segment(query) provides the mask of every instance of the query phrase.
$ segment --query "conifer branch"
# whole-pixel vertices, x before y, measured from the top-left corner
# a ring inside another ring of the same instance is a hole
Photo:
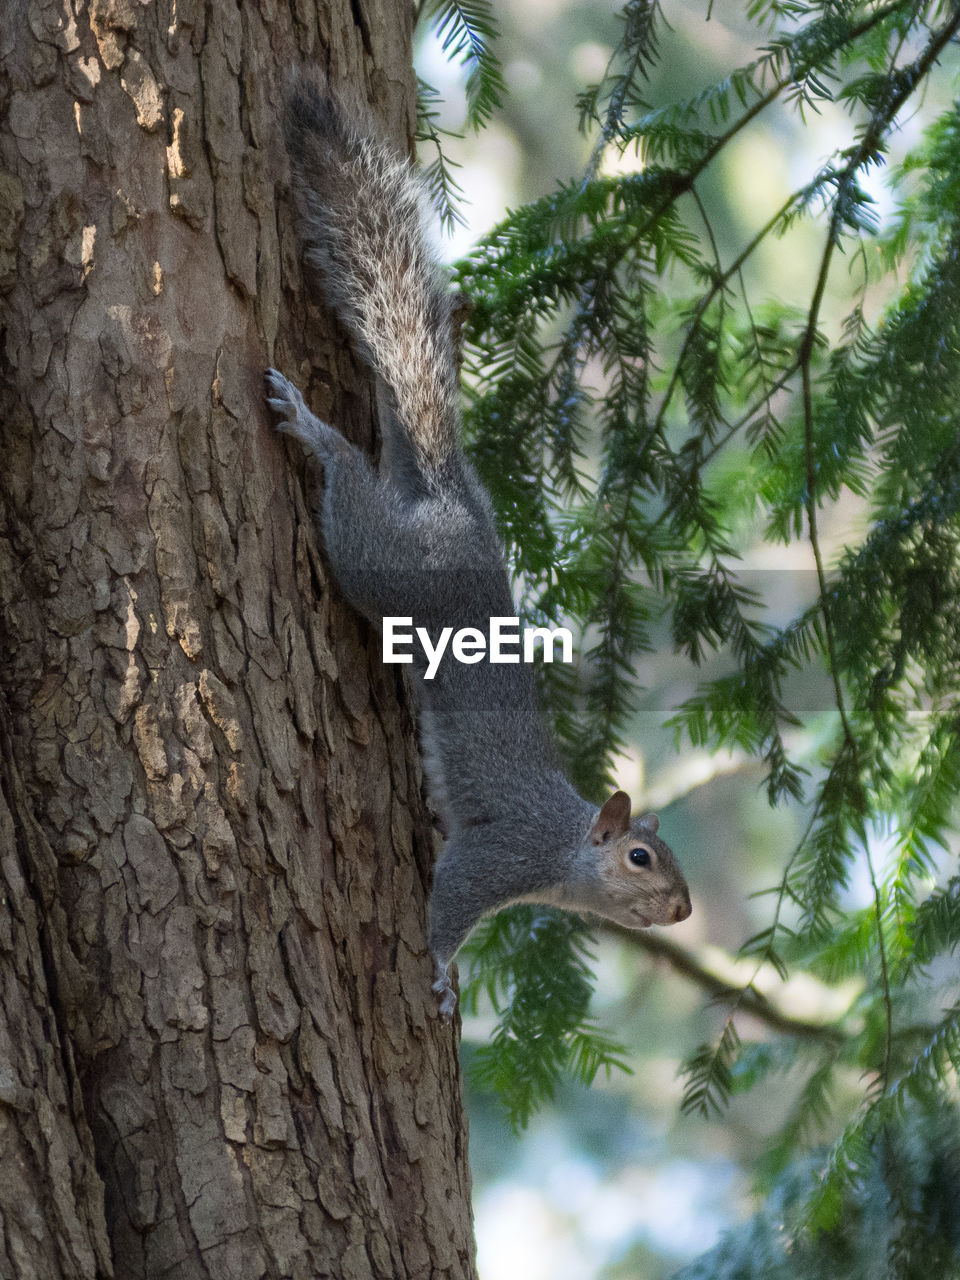
[[[770,800],[804,796],[803,768],[786,757],[786,726],[798,724],[787,679],[826,668],[839,725],[804,832],[777,879],[772,923],[742,946],[754,977],[739,987],[659,934],[632,940],[727,1006],[723,1032],[688,1061],[684,1107],[712,1112],[770,1070],[809,1069],[771,1158],[781,1169],[848,1098],[829,1099],[831,1083],[863,1069],[893,1098],[918,1035],[904,1025],[907,980],[926,1002],[941,998],[924,967],[960,945],[957,887],[930,891],[938,854],[955,825],[960,766],[956,691],[960,657],[960,463],[955,427],[960,378],[960,116],[947,109],[906,161],[899,224],[882,240],[859,181],[881,159],[900,112],[960,27],[959,7],[902,2],[873,9],[859,3],[809,5],[807,26],[797,25],[798,5],[758,0],[750,14],[772,30],[768,54],[684,104],[653,110],[641,101],[641,74],[656,49],[626,31],[613,62],[586,107],[601,136],[583,176],[506,219],[462,269],[461,281],[476,301],[468,332],[469,414],[478,466],[493,493],[531,616],[589,626],[575,667],[545,672],[576,782],[592,796],[630,715],[636,660],[647,642],[651,609],[668,614],[676,644],[696,662],[715,653],[733,668],[685,702],[675,720],[697,746],[732,748],[765,762]],[[833,99],[864,115],[851,141],[722,264],[698,175],[777,96],[804,104]],[[481,1062],[515,1118],[524,1118],[576,1062],[615,1066],[618,1054],[587,1023],[584,982],[571,983],[548,1017],[528,998],[527,965],[549,989],[566,984],[572,935],[536,924],[539,948],[552,936],[548,960],[523,955],[529,920],[496,960],[501,1029]],[[736,536],[759,512],[768,522],[769,537],[788,546],[809,539],[818,595],[783,626],[766,623],[736,572]],[[804,310],[777,300],[751,305],[743,270],[758,248],[823,205],[829,225]],[[856,1015],[823,1026],[791,1016],[755,983],[767,964],[786,977],[787,963],[829,982],[863,974]],[[823,1202],[832,1214],[872,1164],[874,1135],[891,1144],[903,1133],[892,1110],[887,1124],[847,1125]],[[846,488],[865,500],[873,526],[832,570],[821,542],[821,510]],[[602,152],[643,137],[648,163],[640,173],[599,175]],[[883,823],[900,825],[896,868],[879,880],[866,834]],[[840,896],[861,845],[874,892],[870,906],[853,911]],[[842,291],[851,309],[840,342],[828,342],[819,318]],[[895,299],[873,327],[864,319],[865,288],[876,298],[875,262]],[[858,243],[865,273],[855,290],[840,280],[838,248]],[[932,1047],[926,1089],[931,1099],[945,1097],[946,1048]],[[771,1034],[741,1044],[748,1016],[761,1020]],[[656,5],[630,0],[633,18],[649,18]],[[710,110],[716,134],[700,126]],[[726,449],[723,470],[709,465]]]
[[[686,948],[661,933],[623,931],[623,936],[653,957],[666,963],[676,972],[699,986],[715,1002],[734,1005],[730,1015],[740,1010],[778,1032],[824,1043],[842,1043],[847,1035],[839,1025],[799,1017],[785,1012],[754,985],[758,970],[750,981],[742,986],[732,984],[720,977]]]
[[[817,523],[817,466],[814,443],[811,360],[821,307],[834,251],[840,240],[847,190],[861,166],[875,153],[884,135],[906,101],[960,28],[959,12],[930,41],[897,91],[876,111],[859,145],[854,150],[837,184],[828,233],[808,314],[808,321],[800,349],[805,458],[807,479],[805,501],[811,547],[816,567],[829,670],[843,733],[852,763],[860,839],[866,852],[873,891],[882,988],[885,1010],[885,1047],[882,1073],[885,1089],[889,1087],[893,1032],[893,1010],[886,942],[884,934],[880,894],[863,824],[866,808],[858,743],[848,716],[840,676],[840,666]]]
[[[794,191],[759,230],[726,269],[718,270],[710,287],[703,295],[692,317],[659,407],[653,430],[658,433],[663,427],[667,411],[680,380],[680,370],[703,317],[716,297],[742,269],[745,264],[768,236],[781,224],[788,213],[796,204],[802,193]],[[754,411],[750,412],[730,427],[722,440],[726,444],[752,416]],[[703,462],[715,456],[722,446],[715,445]],[[693,188],[694,198],[700,203]],[[796,365],[790,374],[796,371]],[[765,399],[772,393],[768,392]]]

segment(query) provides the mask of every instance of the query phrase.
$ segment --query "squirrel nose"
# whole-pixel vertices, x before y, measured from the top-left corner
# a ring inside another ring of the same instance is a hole
[[[692,911],[692,907],[688,893],[685,893],[682,899],[676,902],[673,909],[672,919],[674,923],[682,921],[689,917]]]

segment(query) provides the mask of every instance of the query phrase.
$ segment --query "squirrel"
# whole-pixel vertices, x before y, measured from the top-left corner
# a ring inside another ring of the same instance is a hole
[[[266,372],[267,401],[281,431],[298,438],[322,463],[321,527],[329,563],[344,595],[355,609],[378,627],[385,617],[411,616],[433,634],[444,627],[485,629],[492,618],[514,616],[515,608],[489,497],[459,445],[458,372],[451,317],[453,301],[423,232],[428,200],[411,164],[334,101],[317,75],[298,71],[286,87],[284,128],[298,228],[308,266],[319,270],[324,297],[375,371],[386,411],[381,468],[308,409],[298,389],[274,368]],[[445,660],[427,683],[423,658],[413,655],[425,773],[447,837],[435,867],[429,907],[429,937],[440,1017],[450,1020],[457,1002],[447,967],[480,917],[521,900],[595,914],[633,930],[682,921],[692,912],[687,883],[651,812],[631,818],[630,798],[618,789],[600,809],[581,798],[559,767],[541,719],[532,672],[524,663]]]

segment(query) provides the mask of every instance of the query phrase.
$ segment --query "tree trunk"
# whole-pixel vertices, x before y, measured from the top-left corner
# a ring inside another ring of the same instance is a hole
[[[409,146],[414,108],[409,4],[380,0],[244,0],[1,0],[0,18],[0,324],[2,328],[0,588],[4,650],[0,704],[0,1278],[473,1277],[465,1130],[454,1036],[436,1017],[423,919],[432,845],[408,700],[397,669],[380,666],[378,640],[337,595],[318,548],[302,451],[273,433],[262,405],[262,368],[273,363],[308,388],[314,408],[368,448],[375,442],[372,382],[323,309],[308,302],[292,227],[278,119],[283,69],[300,58],[317,62],[371,109],[400,146]]]

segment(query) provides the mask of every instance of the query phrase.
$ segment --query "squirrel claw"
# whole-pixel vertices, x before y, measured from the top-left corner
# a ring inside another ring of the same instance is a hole
[[[275,427],[278,432],[293,436],[310,449],[322,461],[339,448],[345,447],[342,438],[327,424],[316,418],[307,406],[299,390],[276,369],[270,368],[263,372],[267,405],[276,418]]]
[[[432,989],[440,998],[438,1004],[438,1012],[441,1020],[448,1022],[452,1020],[457,1004],[457,997],[450,982],[449,976],[442,974],[432,983]]]
[[[300,409],[306,410],[302,397],[296,387],[277,370],[270,368],[264,371],[264,382],[267,393],[267,402],[274,414],[287,419],[286,423],[281,424],[281,428],[294,425]]]

